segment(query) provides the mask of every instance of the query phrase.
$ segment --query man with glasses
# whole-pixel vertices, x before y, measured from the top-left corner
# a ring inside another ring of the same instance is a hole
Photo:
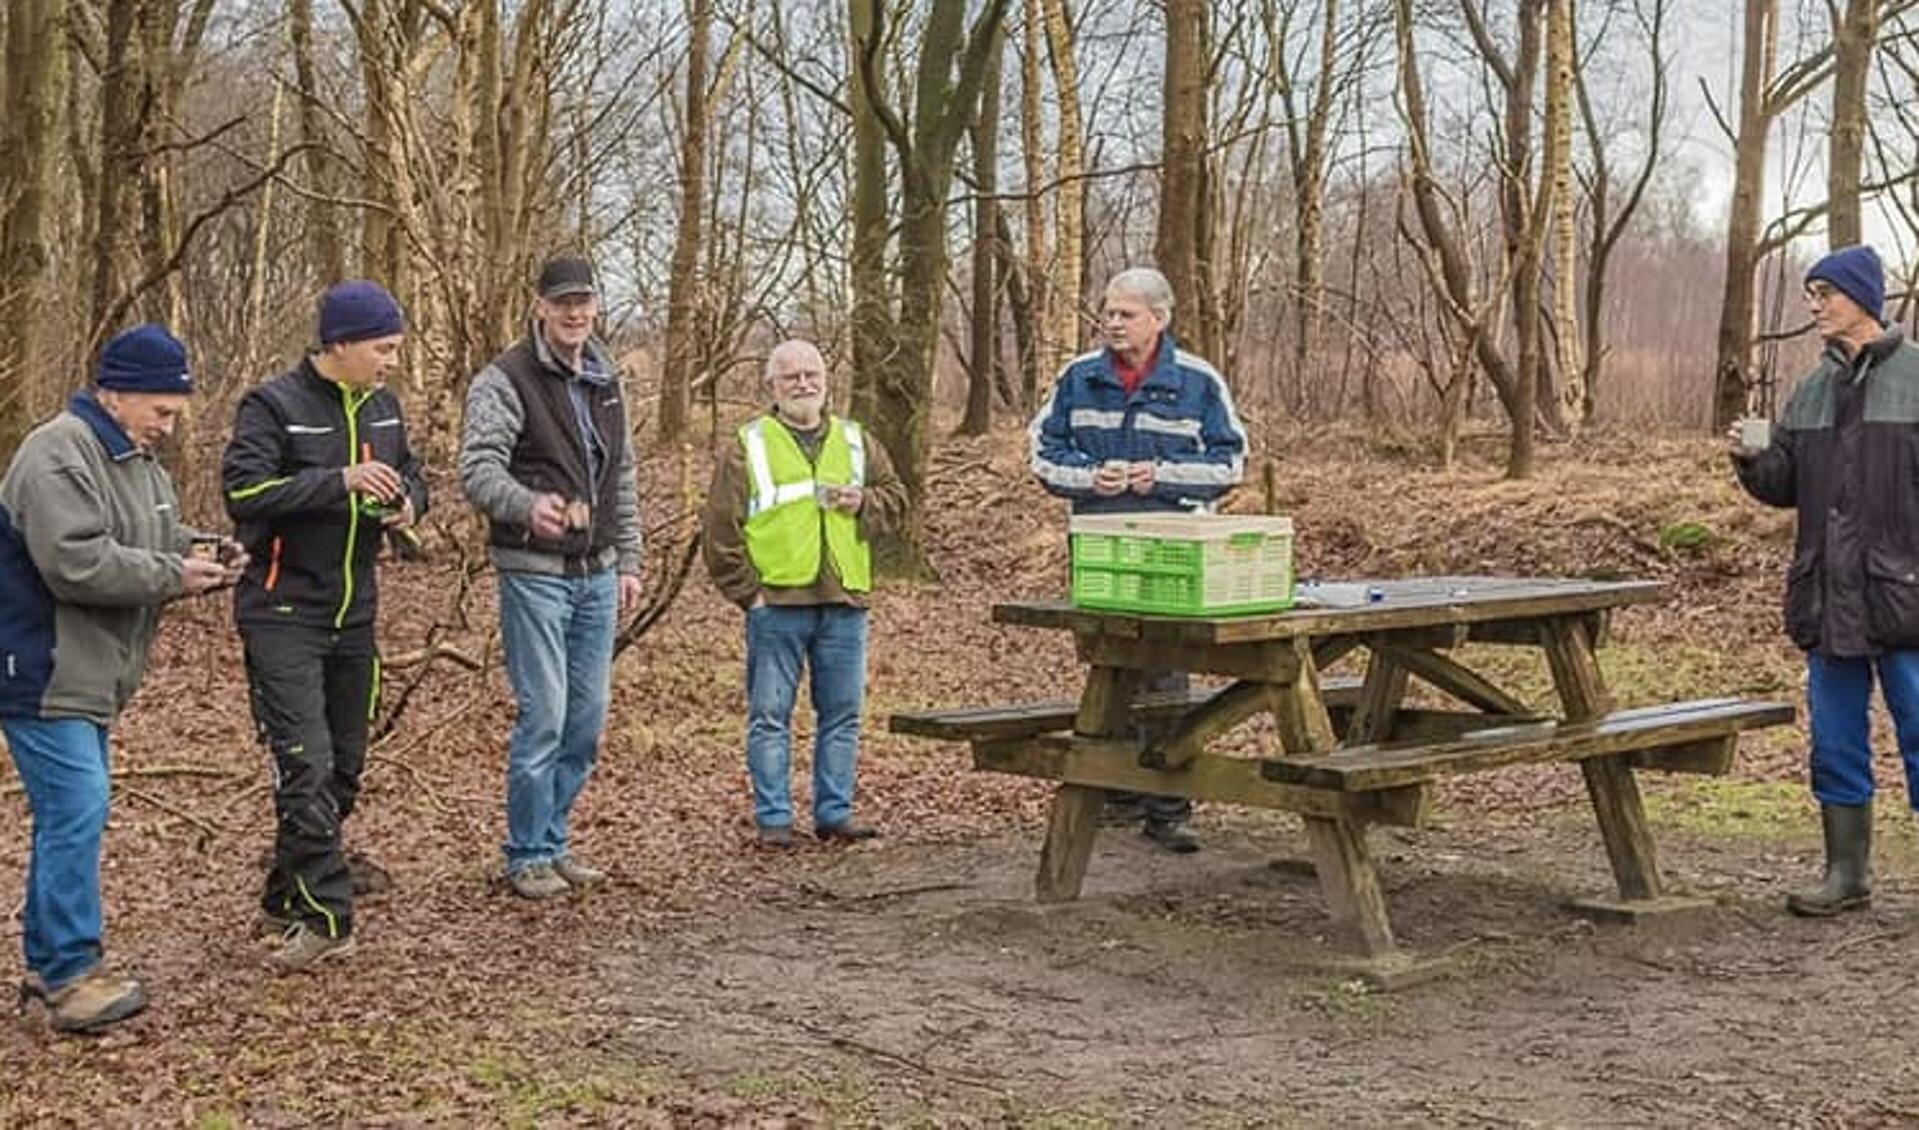
[[[1070,500],[1073,513],[1207,512],[1243,478],[1247,439],[1225,380],[1209,362],[1179,347],[1170,330],[1175,299],[1166,277],[1152,268],[1132,268],[1115,275],[1106,286],[1103,308],[1106,347],[1068,362],[1031,425],[1031,470],[1049,492]],[[1176,855],[1198,851],[1201,845],[1187,828],[1192,806],[1187,798],[1114,792],[1107,798],[1107,822],[1140,825],[1146,838]],[[1190,683],[1185,671],[1143,672],[1141,691],[1185,691]]]
[[[1802,380],[1763,447],[1746,428],[1735,426],[1730,438],[1733,463],[1742,486],[1762,503],[1797,510],[1797,545],[1786,583],[1785,625],[1790,638],[1808,654],[1808,703],[1811,726],[1810,772],[1812,792],[1820,804],[1826,861],[1822,882],[1788,896],[1787,909],[1801,916],[1830,917],[1869,906],[1873,780],[1868,707],[1875,675],[1891,713],[1905,767],[1908,804],[1919,810],[1919,350],[1881,321],[1886,282],[1877,253],[1863,245],[1838,249],[1816,263],[1806,276],[1806,303],[1825,347],[1817,367]]]
[[[703,553],[713,582],[725,597],[745,610],[748,716],[746,748],[759,844],[774,850],[794,847],[789,779],[791,748],[790,722],[802,666],[809,668],[815,715],[812,815],[815,836],[826,843],[874,838],[878,831],[854,819],[855,772],[866,667],[867,603],[872,584],[871,538],[894,529],[905,509],[905,493],[884,449],[857,422],[825,413],[826,365],[816,346],[804,341],[786,341],[770,353],[765,371],[773,409],[743,425],[717,465],[704,516]]]
[[[642,538],[628,420],[616,363],[594,335],[599,309],[594,271],[584,258],[549,259],[539,274],[534,318],[526,336],[475,376],[468,393],[459,468],[465,495],[490,521],[490,554],[497,573],[504,662],[519,707],[508,750],[506,879],[518,896],[539,901],[602,883],[607,875],[572,853],[569,815],[596,761],[608,707],[618,616],[639,606]]]

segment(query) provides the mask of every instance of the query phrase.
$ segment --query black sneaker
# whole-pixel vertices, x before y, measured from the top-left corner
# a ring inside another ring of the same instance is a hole
[[[1149,819],[1144,824],[1142,834],[1164,850],[1174,854],[1191,854],[1201,850],[1201,844],[1183,823],[1154,820]]]
[[[877,829],[848,819],[837,824],[824,826],[815,826],[815,837],[822,842],[854,842],[878,838],[880,834]]]

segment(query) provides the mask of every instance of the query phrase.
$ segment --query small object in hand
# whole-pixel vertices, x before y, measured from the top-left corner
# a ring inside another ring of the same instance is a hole
[[[592,524],[591,507],[586,501],[576,500],[567,503],[564,510],[564,515],[566,527],[571,530],[589,530]]]
[[[1383,589],[1378,586],[1369,586],[1366,592],[1366,598],[1369,603],[1374,603],[1383,601],[1386,595]]]
[[[190,559],[223,564],[233,556],[225,539],[218,535],[203,535],[192,536],[188,554]]]
[[[1771,435],[1771,421],[1766,418],[1748,418],[1738,422],[1738,433],[1740,446],[1749,450],[1762,450],[1770,447]]]
[[[384,502],[369,495],[365,495],[360,498],[358,509],[362,516],[378,520],[382,520],[396,512],[398,508],[396,505]]]
[[[817,504],[824,509],[830,509],[836,504],[839,493],[839,488],[830,484],[816,483],[815,494]]]

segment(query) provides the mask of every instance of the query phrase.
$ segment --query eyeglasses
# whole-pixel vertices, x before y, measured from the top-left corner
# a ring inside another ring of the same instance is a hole
[[[823,384],[825,380],[825,375],[823,371],[815,369],[805,369],[796,371],[776,374],[773,378],[775,383],[783,385],[796,385],[804,383]]]

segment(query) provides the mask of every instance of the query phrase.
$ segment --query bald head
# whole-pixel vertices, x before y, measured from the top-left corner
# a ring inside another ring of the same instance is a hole
[[[788,422],[803,428],[817,427],[823,412],[826,387],[826,367],[822,354],[812,342],[795,339],[782,342],[771,351],[766,362],[766,376],[778,415]]]

